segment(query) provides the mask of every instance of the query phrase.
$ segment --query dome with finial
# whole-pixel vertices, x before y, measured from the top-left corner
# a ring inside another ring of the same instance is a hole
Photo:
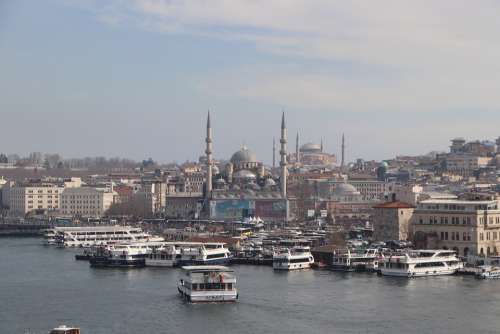
[[[238,165],[242,163],[252,163],[257,162],[257,159],[255,153],[254,153],[245,146],[244,145],[241,149],[233,154],[230,160],[234,165]]]
[[[320,153],[321,151],[321,146],[322,145],[310,142],[305,144],[300,147],[300,152],[303,153]]]

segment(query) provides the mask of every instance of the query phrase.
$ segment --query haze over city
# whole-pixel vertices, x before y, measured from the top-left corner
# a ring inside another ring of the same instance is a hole
[[[461,136],[473,139],[496,138],[500,103],[498,98],[500,45],[497,34],[500,27],[497,2],[443,1],[380,1],[367,3],[360,1],[293,1],[293,6],[287,1],[114,1],[55,0],[41,1],[0,1],[0,115],[2,119],[2,138],[11,138],[7,153],[56,152],[68,157],[105,155],[142,159],[151,157],[161,162],[195,160],[203,153],[204,118],[208,109],[212,110],[215,158],[227,158],[244,143],[255,151],[263,162],[271,163],[273,137],[279,138],[278,126],[282,109],[286,112],[290,137],[299,130],[302,142],[325,140],[325,150],[339,155],[342,132],[346,134],[346,158],[385,159],[399,154],[424,154],[432,150],[446,151],[451,137]]]

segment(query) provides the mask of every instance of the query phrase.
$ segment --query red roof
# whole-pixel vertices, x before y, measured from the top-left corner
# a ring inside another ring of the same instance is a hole
[[[392,201],[390,202],[382,203],[374,206],[373,208],[392,209],[404,209],[415,208],[414,206],[408,203],[403,202],[399,201]]]

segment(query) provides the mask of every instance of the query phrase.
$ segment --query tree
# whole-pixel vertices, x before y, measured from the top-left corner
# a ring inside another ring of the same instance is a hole
[[[0,153],[0,163],[8,163],[8,159],[6,155],[2,153],[1,155]]]

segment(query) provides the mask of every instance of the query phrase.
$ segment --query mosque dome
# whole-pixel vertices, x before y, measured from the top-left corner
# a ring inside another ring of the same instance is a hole
[[[310,142],[305,144],[300,147],[300,152],[305,153],[320,153],[321,151],[321,145],[319,144],[314,143]]]
[[[343,196],[360,195],[360,193],[355,187],[350,184],[346,183],[341,183],[337,185],[336,185],[334,190],[334,194],[338,196]]]
[[[389,166],[389,165],[386,161],[382,161],[379,166],[381,167],[388,168]]]
[[[256,175],[250,171],[248,170],[243,170],[240,170],[235,173],[234,173],[233,177],[236,179],[254,180],[256,179]]]
[[[245,146],[244,145],[241,149],[233,154],[230,160],[233,164],[238,165],[242,163],[249,163],[257,162],[257,159],[255,153],[254,153]]]

